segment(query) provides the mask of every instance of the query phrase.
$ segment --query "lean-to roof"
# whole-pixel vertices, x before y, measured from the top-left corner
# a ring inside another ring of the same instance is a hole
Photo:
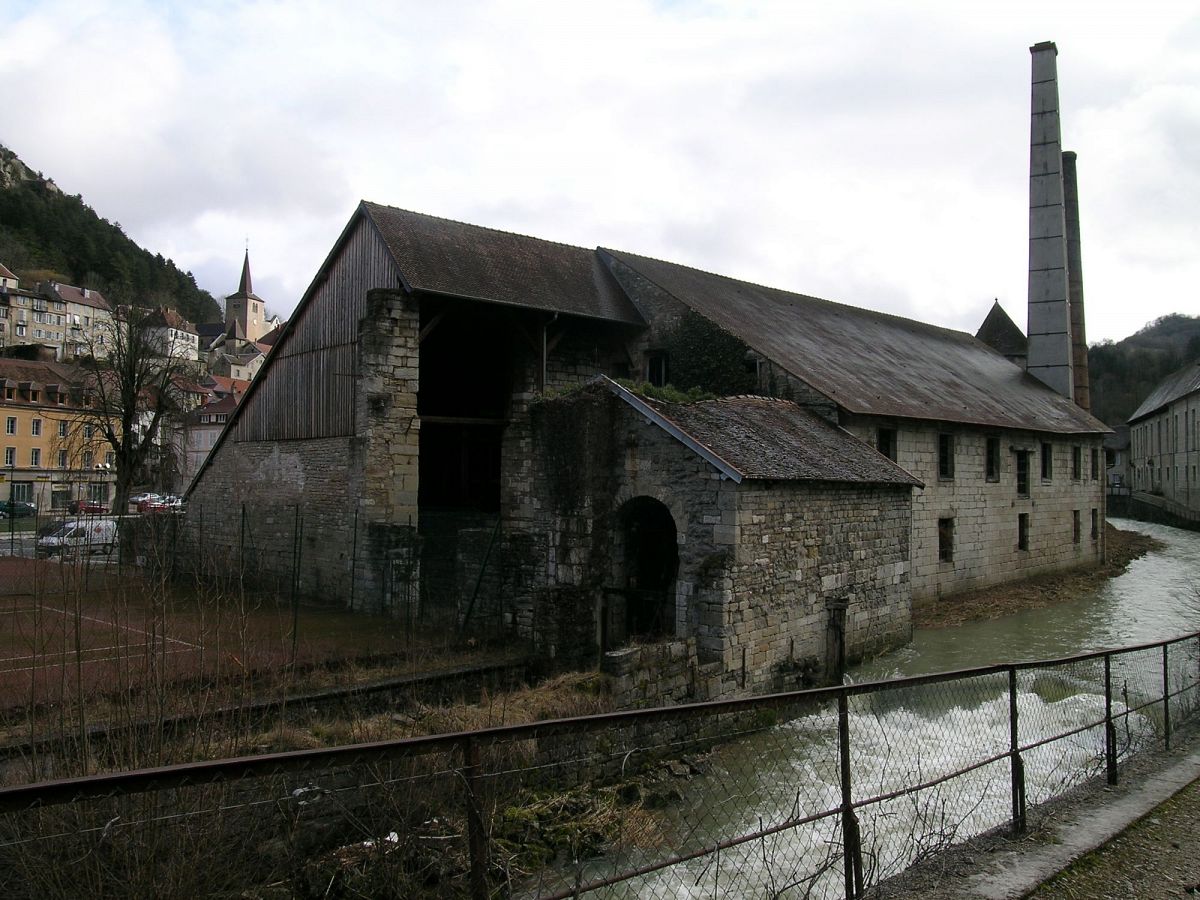
[[[660,402],[636,395],[605,377],[600,383],[735,481],[752,480],[806,481],[923,486],[911,474],[847,432],[790,401],[758,396],[737,396],[681,404]]]

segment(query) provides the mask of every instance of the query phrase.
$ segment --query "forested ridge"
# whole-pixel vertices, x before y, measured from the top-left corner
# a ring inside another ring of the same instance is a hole
[[[1162,379],[1186,364],[1200,360],[1200,316],[1170,314],[1153,321],[1134,334],[1118,342],[1104,341],[1091,346],[1088,352],[1093,414],[1110,426],[1122,425]]]
[[[191,273],[179,270],[171,260],[141,248],[121,230],[120,225],[103,219],[79,197],[64,194],[53,182],[27,168],[13,152],[0,145],[0,261],[22,279],[23,287],[42,280],[55,280],[99,290],[113,302],[131,302],[146,306],[164,305],[178,310],[187,319],[194,322],[220,321],[223,311],[212,295],[198,287]]]

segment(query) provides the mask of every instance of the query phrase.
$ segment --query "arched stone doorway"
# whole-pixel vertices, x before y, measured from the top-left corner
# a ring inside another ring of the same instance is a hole
[[[660,501],[647,496],[639,496],[628,501],[618,510],[614,539],[614,587],[608,593],[610,604],[606,645],[616,646],[634,639],[654,640],[675,636],[675,584],[679,566],[677,531],[674,519],[669,509]]]

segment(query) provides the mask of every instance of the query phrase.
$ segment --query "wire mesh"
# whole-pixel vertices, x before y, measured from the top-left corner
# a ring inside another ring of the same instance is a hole
[[[957,841],[1023,820],[1025,810],[1068,789],[1145,749],[1164,746],[1168,731],[1193,717],[1200,698],[1200,636],[1177,641],[1105,654],[767,697],[563,720],[461,734],[204,764],[0,790],[0,888],[11,897],[111,894],[113,885],[128,885],[129,896],[182,897],[274,887],[293,896],[518,897],[850,897]]]

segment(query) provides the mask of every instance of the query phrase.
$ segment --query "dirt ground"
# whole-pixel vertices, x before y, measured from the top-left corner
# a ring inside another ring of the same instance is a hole
[[[1073,572],[1049,574],[1010,584],[955,595],[913,607],[913,623],[915,628],[941,628],[959,625],[965,622],[1002,617],[1026,609],[1048,607],[1094,591],[1109,579],[1123,573],[1131,562],[1150,551],[1161,548],[1161,542],[1151,537],[1134,532],[1120,530],[1108,523],[1106,527],[1106,563],[1099,567]]]

